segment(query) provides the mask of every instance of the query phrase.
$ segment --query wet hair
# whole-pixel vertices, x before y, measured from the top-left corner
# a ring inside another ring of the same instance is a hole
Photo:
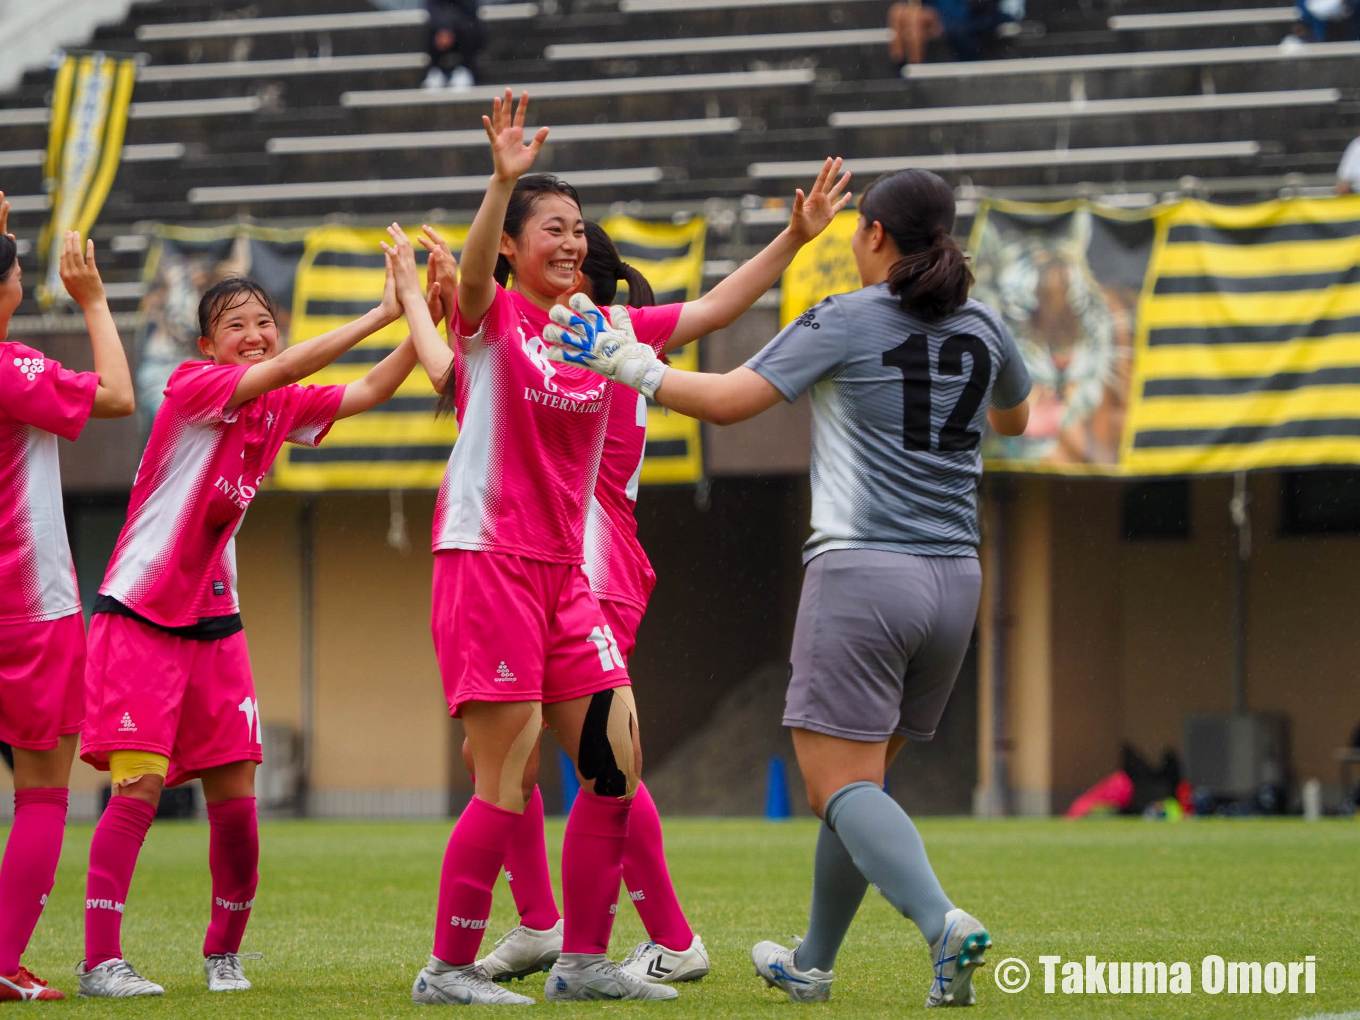
[[[581,205],[579,195],[574,187],[554,175],[548,174],[533,174],[520,177],[512,191],[503,222],[503,232],[513,239],[521,236],[527,219],[532,215],[539,202],[545,197],[555,194],[571,201],[580,209]],[[496,281],[503,287],[507,285],[512,269],[510,262],[504,255],[498,255],[493,275]]]
[[[600,225],[588,220],[585,225],[588,252],[580,267],[582,273],[590,282],[594,302],[600,306],[614,304],[620,279],[628,284],[628,303],[635,307],[656,305],[654,290],[640,271],[623,261],[613,241]]]
[[[259,283],[244,277],[230,277],[220,281],[203,294],[198,307],[198,320],[200,336],[211,339],[213,329],[226,313],[245,304],[252,298],[258,299],[272,317],[276,317],[276,307],[271,297]]]
[[[925,321],[934,322],[954,313],[966,302],[974,279],[965,254],[952,236],[955,219],[955,203],[951,188],[940,176],[922,169],[907,169],[879,176],[860,198],[859,208],[866,224],[881,223],[886,235],[892,239],[901,256],[889,271],[888,284],[890,292],[897,297],[903,310]]]
[[[7,281],[17,262],[17,244],[6,234],[0,234],[0,282]]]

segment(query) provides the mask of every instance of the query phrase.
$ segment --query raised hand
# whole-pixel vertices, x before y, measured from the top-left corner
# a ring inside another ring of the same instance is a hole
[[[395,288],[395,298],[399,308],[414,302],[424,303],[425,297],[421,284],[412,246],[409,238],[398,224],[394,222],[386,230],[392,241],[390,245],[386,242],[379,242],[388,259],[390,278]],[[386,308],[386,293],[383,301]],[[395,317],[400,317],[400,310]]]
[[[549,133],[548,127],[540,127],[527,146],[524,141],[524,126],[529,98],[527,91],[523,92],[512,113],[513,92],[508,87],[503,98],[493,99],[493,113],[491,117],[483,116],[482,120],[491,145],[494,165],[494,177],[504,183],[512,183],[529,171]]]
[[[11,239],[15,239],[13,234],[9,233],[8,228],[8,219],[10,208],[10,204],[6,198],[3,191],[0,191],[0,234],[8,235]]]
[[[796,189],[793,209],[788,230],[799,244],[804,244],[816,237],[829,225],[837,213],[844,209],[853,197],[846,189],[852,175],[847,171],[837,179],[843,160],[839,157],[828,157],[811,190],[805,195],[802,189]]]
[[[90,239],[83,247],[78,231],[67,231],[59,260],[59,274],[67,292],[74,301],[84,309],[107,301],[105,288],[96,264],[94,242]]]
[[[430,288],[438,284],[442,294],[447,296],[448,302],[452,302],[458,283],[458,268],[457,261],[447,243],[435,229],[428,225],[422,225],[422,234],[415,239],[430,253],[427,265],[427,297]],[[439,309],[432,305],[432,316],[437,322],[446,317]],[[450,303],[447,310],[453,311]]]

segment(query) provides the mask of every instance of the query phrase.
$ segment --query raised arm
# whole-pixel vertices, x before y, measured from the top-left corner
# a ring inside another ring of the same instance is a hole
[[[336,420],[360,414],[389,400],[418,363],[412,338],[408,336],[400,345],[366,373],[360,380],[347,385],[336,415]]]
[[[666,372],[653,398],[656,403],[673,411],[719,426],[735,424],[759,415],[784,400],[779,390],[757,372],[743,366],[723,374],[684,371],[671,368]]]
[[[105,288],[96,264],[94,242],[90,239],[83,247],[78,232],[68,230],[59,261],[59,273],[67,292],[82,308],[91,342],[95,371],[100,378],[91,416],[98,418],[115,418],[129,416],[135,409],[134,388],[125,352],[108,304]],[[0,232],[5,232],[8,206],[0,195]]]
[[[529,97],[524,91],[512,114],[512,91],[507,87],[504,98],[493,99],[493,115],[481,118],[491,146],[494,168],[483,201],[469,230],[462,252],[462,265],[457,300],[462,319],[470,323],[479,322],[491,306],[495,292],[494,272],[498,256],[506,211],[515,185],[519,178],[530,169],[549,133],[548,127],[541,127],[527,146],[524,142],[524,125]]]
[[[299,381],[329,365],[360,341],[399,319],[403,311],[396,294],[392,263],[388,256],[387,277],[383,296],[379,305],[359,318],[334,330],[286,349],[270,360],[250,367],[241,377],[228,406],[236,406],[264,393]]]
[[[406,313],[415,352],[438,393],[444,381],[448,377],[454,354],[438,332],[432,312],[436,300],[427,301],[421,291],[419,277],[410,240],[398,224],[394,223],[387,228],[392,243],[383,242],[382,246],[394,271],[396,292]],[[442,253],[431,251],[431,260],[442,257]]]
[[[837,178],[843,160],[828,157],[810,192],[805,196],[801,188],[796,190],[790,223],[769,245],[702,297],[683,305],[676,327],[665,348],[669,352],[709,333],[730,325],[778,281],[800,248],[821,233],[853,197],[846,189],[851,176],[848,171]]]

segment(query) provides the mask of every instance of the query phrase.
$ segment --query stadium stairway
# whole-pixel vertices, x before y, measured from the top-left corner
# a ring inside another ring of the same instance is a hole
[[[831,5],[800,0],[553,0],[484,7],[487,38],[478,89],[422,92],[424,30],[420,11],[381,12],[364,0],[166,0],[135,4],[124,21],[98,29],[91,46],[146,55],[136,88],[124,162],[95,232],[117,310],[135,309],[144,247],[137,223],[216,223],[246,217],[270,223],[311,223],[334,214],[373,223],[439,210],[466,219],[478,201],[488,165],[478,118],[503,85],[527,86],[534,96],[531,121],[555,126],[539,166],[577,181],[590,211],[629,201],[642,214],[664,216],[722,198],[708,252],[718,275],[767,239],[784,220],[778,203],[808,176],[807,162],[834,151],[856,161],[861,181],[882,169],[914,163],[937,169],[959,186],[965,214],[980,193],[1036,198],[1105,193],[1134,204],[1183,187],[1187,176],[1225,201],[1270,197],[1287,177],[1294,188],[1327,188],[1342,147],[1354,131],[1356,43],[1331,43],[1285,53],[1276,44],[1288,30],[1287,7],[1243,0],[1232,10],[1188,11],[1169,0],[1067,2],[1030,0],[1026,29],[975,64],[927,63],[899,78],[887,57],[882,4],[850,0]],[[0,98],[0,186],[14,199],[13,230],[34,239],[47,210],[40,172],[51,71],[28,71],[17,89]]]

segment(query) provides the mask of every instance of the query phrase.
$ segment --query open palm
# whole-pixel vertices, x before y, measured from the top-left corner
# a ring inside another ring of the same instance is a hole
[[[507,87],[504,98],[493,99],[493,114],[489,117],[483,116],[483,123],[491,145],[496,179],[511,183],[530,170],[549,133],[548,127],[540,127],[531,141],[525,144],[524,124],[529,100],[528,92],[524,92],[512,111],[513,97],[512,90]]]
[[[804,244],[816,237],[828,226],[837,214],[846,207],[853,195],[845,190],[851,178],[850,172],[846,172],[837,179],[843,160],[839,157],[828,157],[811,190],[805,195],[801,189],[797,189],[789,226],[789,230],[800,244]]]

